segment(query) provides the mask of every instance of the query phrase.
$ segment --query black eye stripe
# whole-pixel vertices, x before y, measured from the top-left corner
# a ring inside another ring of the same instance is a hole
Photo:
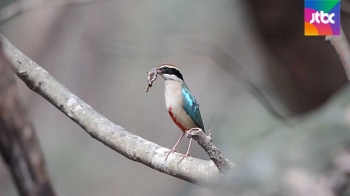
[[[164,70],[163,74],[175,75],[176,76],[182,80],[183,80],[183,77],[181,73],[178,69],[166,67],[168,68],[166,69],[165,70],[163,66],[163,72]]]

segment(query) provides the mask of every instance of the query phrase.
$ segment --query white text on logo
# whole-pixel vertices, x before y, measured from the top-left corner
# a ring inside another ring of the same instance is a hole
[[[311,18],[310,22],[312,25],[315,21],[317,24],[324,23],[322,24],[326,24],[330,23],[333,24],[336,22],[333,19],[333,18],[335,14],[333,13],[329,14],[322,11],[318,12],[317,10],[317,12],[312,14],[312,20]]]

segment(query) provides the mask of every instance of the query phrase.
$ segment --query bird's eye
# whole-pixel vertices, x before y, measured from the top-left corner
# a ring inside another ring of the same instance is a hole
[[[168,67],[162,67],[163,71],[167,71],[168,69]]]

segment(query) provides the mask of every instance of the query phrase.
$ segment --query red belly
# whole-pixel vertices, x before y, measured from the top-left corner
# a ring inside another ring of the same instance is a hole
[[[183,126],[180,122],[178,122],[175,116],[172,112],[172,108],[170,107],[168,110],[168,112],[170,116],[176,125],[183,131],[189,130],[187,128]]]

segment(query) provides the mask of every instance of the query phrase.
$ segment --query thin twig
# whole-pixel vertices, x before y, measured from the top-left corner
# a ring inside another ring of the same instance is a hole
[[[346,38],[343,30],[341,26],[341,34],[338,36],[326,36],[326,41],[328,41],[332,44],[336,51],[343,65],[347,75],[349,81],[350,79],[350,47],[348,42]]]
[[[0,39],[2,40],[5,54],[18,77],[31,89],[46,99],[84,129],[91,136],[122,155],[129,159],[143,164],[156,170],[192,183],[204,185],[210,180],[216,179],[220,177],[218,169],[213,162],[190,157],[179,163],[180,159],[182,158],[181,154],[176,153],[165,161],[166,153],[169,149],[160,146],[144,139],[127,131],[122,127],[113,123],[92,108],[71,92],[56,80],[45,70],[14,47],[4,36],[0,35]]]

